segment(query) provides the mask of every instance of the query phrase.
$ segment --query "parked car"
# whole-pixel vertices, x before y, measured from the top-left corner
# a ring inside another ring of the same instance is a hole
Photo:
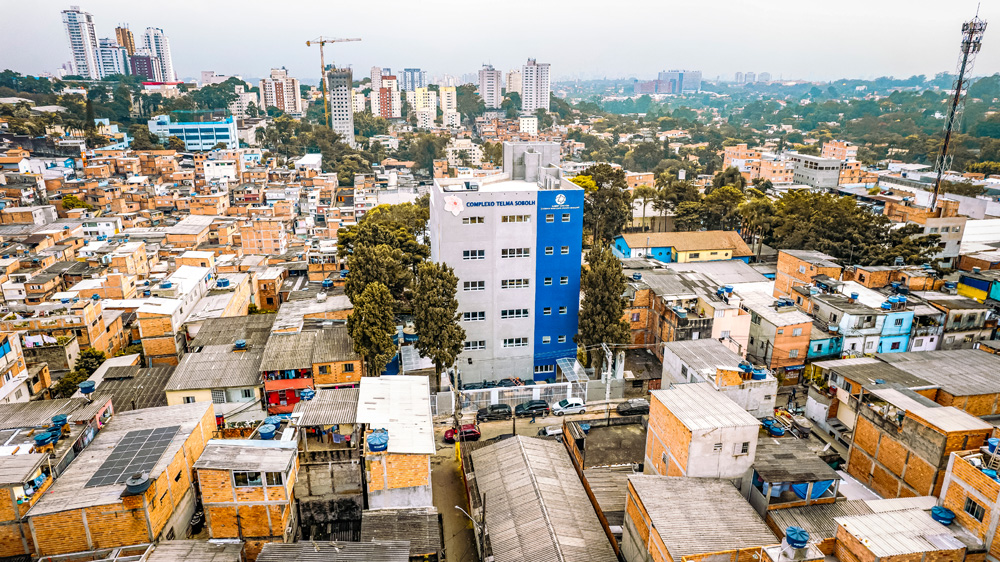
[[[542,400],[531,400],[515,406],[514,415],[518,417],[526,417],[534,415],[539,415],[546,416],[549,412],[549,407],[548,403]]]
[[[648,415],[650,406],[648,400],[640,398],[636,399],[631,399],[619,404],[617,407],[617,413],[623,416],[644,415]]]
[[[476,424],[466,424],[461,426],[460,430],[450,429],[446,430],[444,436],[444,441],[447,443],[455,443],[456,438],[460,441],[476,441],[480,439],[481,433]]]
[[[483,383],[470,383],[462,386],[462,390],[474,390],[483,389],[484,387]]]
[[[558,425],[553,425],[544,427],[538,430],[537,435],[543,437],[561,436],[563,431],[562,426]]]
[[[585,413],[585,404],[583,400],[579,398],[570,398],[562,400],[552,407],[552,413],[558,416],[569,414],[581,414]]]
[[[498,387],[512,387],[519,386],[518,381],[520,379],[509,378],[505,378],[498,381],[497,384]]]
[[[476,418],[478,422],[494,420],[509,420],[512,415],[512,410],[510,406],[505,404],[495,404],[478,410]]]

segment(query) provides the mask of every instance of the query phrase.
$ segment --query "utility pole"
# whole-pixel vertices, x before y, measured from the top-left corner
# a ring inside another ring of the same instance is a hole
[[[479,527],[480,539],[480,561],[485,562],[486,558],[485,531],[486,495],[484,492],[481,499],[481,519]]]
[[[936,163],[936,178],[930,207],[931,213],[935,210],[943,174],[951,164],[953,156],[948,153],[953,130],[960,121],[964,102],[963,90],[966,86],[966,75],[971,74],[976,54],[981,50],[981,42],[987,25],[986,21],[979,19],[977,10],[976,16],[970,21],[963,23],[958,70],[958,74],[954,84],[954,91],[945,125],[945,134],[941,150]]]
[[[306,46],[319,45],[321,65],[321,89],[323,97],[324,107],[324,120],[325,124],[329,129],[331,126],[329,112],[329,106],[327,92],[327,81],[326,68],[324,54],[324,47],[327,43],[350,42],[361,41],[361,38],[327,38],[321,35],[318,39],[306,41]]]

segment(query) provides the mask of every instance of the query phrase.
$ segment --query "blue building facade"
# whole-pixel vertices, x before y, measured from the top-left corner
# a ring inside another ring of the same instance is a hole
[[[894,353],[907,351],[913,323],[914,310],[905,310],[905,297],[889,297],[889,301],[882,305],[882,311],[885,312],[878,347],[878,353]]]
[[[173,122],[169,116],[159,115],[147,122],[150,133],[156,135],[162,142],[173,136],[184,141],[186,150],[193,151],[205,151],[211,149],[219,143],[225,144],[227,149],[234,149],[239,147],[238,133],[236,124],[232,116],[228,117],[222,121],[196,122]]]

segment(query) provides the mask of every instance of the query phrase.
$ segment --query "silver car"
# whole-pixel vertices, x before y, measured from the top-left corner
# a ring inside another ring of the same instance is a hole
[[[582,414],[586,412],[584,400],[577,398],[569,398],[560,401],[551,408],[552,413],[558,416],[570,414]]]

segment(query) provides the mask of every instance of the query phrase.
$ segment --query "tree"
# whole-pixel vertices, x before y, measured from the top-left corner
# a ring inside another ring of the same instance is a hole
[[[468,167],[471,166],[471,159],[467,150],[463,149],[459,150],[457,155],[461,165],[464,167]]]
[[[228,148],[227,144],[223,142],[219,142],[212,146],[210,150],[222,149],[224,150]]]
[[[167,149],[182,152],[186,150],[186,146],[184,141],[180,138],[176,136],[170,136],[167,140]]]
[[[703,198],[701,204],[702,226],[708,230],[734,230],[739,227],[741,220],[739,213],[739,207],[745,200],[744,194],[737,188],[733,186],[725,185],[714,190]]]
[[[700,230],[702,225],[702,206],[700,202],[686,201],[676,206],[674,213],[674,226],[677,231],[691,231]]]
[[[68,210],[82,208],[89,211],[94,209],[91,205],[83,201],[74,195],[70,194],[63,197],[62,200],[62,206],[64,210]]]
[[[577,344],[586,348],[590,359],[589,363],[594,366],[594,356],[599,350],[594,348],[602,343],[615,344],[624,344],[630,341],[630,328],[624,318],[626,283],[621,263],[614,255],[608,245],[598,244],[587,255],[587,266],[583,269],[581,279],[581,290],[584,295],[580,310],[578,334],[573,338]]]
[[[459,325],[458,302],[456,297],[458,278],[453,274],[453,269],[445,264],[426,262],[420,265],[416,284],[414,289],[413,304],[414,321],[419,337],[415,345],[422,356],[430,358],[434,361],[436,373],[440,375],[445,368],[453,364],[462,350],[466,331]]]
[[[724,186],[733,186],[742,191],[746,187],[747,183],[745,178],[740,172],[738,168],[731,166],[713,177],[712,188],[718,188]],[[705,195],[707,196],[712,190],[706,188]]]
[[[466,119],[473,119],[485,111],[485,105],[481,97],[476,92],[476,86],[472,84],[464,84],[456,87],[456,107],[458,112]]]
[[[388,289],[392,297],[397,301],[404,301],[406,291],[411,284],[412,274],[404,263],[404,255],[402,251],[384,244],[374,246],[362,245],[355,246],[353,252],[347,260],[348,274],[345,286],[345,293],[354,305],[369,285],[377,283]]]
[[[647,203],[652,202],[655,198],[657,194],[657,190],[650,186],[646,185],[640,185],[633,190],[632,197],[633,203],[638,201],[642,206],[642,227],[646,229],[646,217]]]
[[[101,365],[105,361],[106,357],[104,352],[91,348],[86,348],[79,355],[72,371],[59,380],[53,388],[53,393],[55,397],[68,398],[75,393],[79,384],[89,378]]]
[[[135,150],[153,150],[162,148],[157,137],[151,134],[147,125],[136,124],[129,127],[129,134],[133,139],[130,147]]]
[[[354,114],[354,135],[369,138],[376,135],[383,135],[388,133],[389,127],[389,121],[382,117],[374,115],[367,111]]]
[[[395,320],[393,314],[392,296],[384,284],[376,282],[368,285],[353,304],[354,308],[347,320],[348,331],[353,341],[354,351],[363,358],[366,376],[379,376],[396,353],[397,349],[392,337],[395,330]]]
[[[610,242],[621,232],[631,216],[631,200],[627,190],[624,170],[613,168],[608,164],[602,163],[590,167],[571,180],[585,189],[584,210],[584,229],[592,233],[594,245],[601,241]]]

